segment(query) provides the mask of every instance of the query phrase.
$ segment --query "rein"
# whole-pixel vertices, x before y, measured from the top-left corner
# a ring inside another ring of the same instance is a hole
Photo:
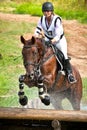
[[[52,54],[47,57],[42,59],[40,63],[40,66],[44,64],[42,63],[44,63],[56,54]]]
[[[47,61],[48,60],[55,55],[55,53],[53,49],[53,46],[50,42],[50,41],[47,42],[43,40],[43,43],[42,43],[44,47],[43,58],[40,63],[41,65]],[[44,56],[46,53],[46,48],[50,48],[49,47],[53,50],[53,53],[44,58]]]
[[[42,59],[38,62],[40,63],[33,63],[29,61],[25,63],[24,62],[24,66],[33,65],[31,66],[36,66],[37,68],[42,65],[44,64],[42,63],[44,63],[48,60],[53,56],[55,55],[55,52],[53,50],[53,54],[51,54],[45,58]],[[46,51],[46,46],[47,48],[50,47],[53,49],[53,47],[50,42],[45,42],[47,43],[42,43],[44,47],[43,58],[46,52],[45,49]],[[31,45],[33,46],[29,45],[25,45],[24,48],[27,49],[31,49],[33,47],[39,48],[38,47],[37,45]]]
[[[36,45],[31,45],[33,46],[29,45],[24,45],[24,48],[27,48],[25,49],[33,47],[39,47]]]
[[[42,59],[41,57],[38,63],[38,57],[36,56],[38,55],[35,55],[37,59],[36,62],[37,60],[37,62],[34,63],[35,62],[31,63],[33,62],[28,61],[24,63],[24,65],[25,67],[29,65],[35,66],[34,67],[34,73],[37,81],[38,75],[41,75],[40,67],[51,58],[54,56],[55,56],[55,51],[53,49],[54,49],[52,44],[51,46],[51,43],[46,43],[46,45],[44,41],[43,44],[42,42],[44,49],[43,47],[42,54]],[[35,44],[36,45],[25,45],[24,48],[27,49],[31,49],[32,47],[36,47],[37,49],[37,53],[39,53],[38,50],[39,46]],[[51,48],[52,50],[52,53],[49,53],[48,56],[45,56],[45,55],[47,52],[47,48]],[[54,83],[53,88],[54,88],[56,83]]]

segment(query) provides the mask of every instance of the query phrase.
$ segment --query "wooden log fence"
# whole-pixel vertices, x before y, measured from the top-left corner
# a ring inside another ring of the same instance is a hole
[[[34,109],[18,108],[0,108],[0,119],[20,119],[18,120],[26,119],[41,120],[56,120],[54,119],[61,121],[67,121],[82,122],[87,122],[87,111],[78,111],[64,110],[66,111],[62,110],[64,111],[60,110],[58,112],[58,110],[40,109],[42,110],[38,109]]]
[[[43,129],[50,130],[78,130],[76,129],[83,130],[87,130],[87,111],[80,111],[64,110],[57,110],[41,109],[35,109],[19,108],[0,108],[0,130],[31,130],[45,130]]]

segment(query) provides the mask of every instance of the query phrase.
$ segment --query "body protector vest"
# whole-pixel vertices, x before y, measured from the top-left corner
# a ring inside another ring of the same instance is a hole
[[[54,15],[51,23],[50,26],[47,25],[45,16],[42,16],[41,19],[41,24],[44,31],[44,33],[47,39],[50,40],[54,38],[56,36],[55,32],[54,28],[55,30],[56,24],[56,22],[58,18],[60,23],[61,22],[61,18],[59,16],[55,15]]]

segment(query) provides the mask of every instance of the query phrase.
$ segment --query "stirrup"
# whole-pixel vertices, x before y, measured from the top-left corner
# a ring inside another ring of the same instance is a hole
[[[77,82],[77,81],[71,73],[70,75],[69,73],[68,78],[69,83],[71,83],[72,84]]]

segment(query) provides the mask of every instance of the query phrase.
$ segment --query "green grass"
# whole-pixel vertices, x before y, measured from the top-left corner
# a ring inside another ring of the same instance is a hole
[[[20,4],[16,9],[14,12],[14,13],[23,14],[30,14],[36,16],[41,16],[42,15],[41,6],[40,4],[36,4],[38,5],[31,3],[22,3],[24,4]]]
[[[18,98],[18,94],[17,94],[19,89],[18,88],[19,82],[18,84],[18,79],[20,75],[25,73],[25,70],[23,66],[21,52],[22,47],[21,49],[20,35],[25,35],[23,34],[32,33],[33,35],[33,29],[34,29],[36,25],[35,23],[19,22],[2,21],[0,20],[0,54],[1,54],[0,59],[0,106],[9,107],[19,106]],[[38,96],[36,87],[35,89],[30,89],[26,86],[25,85],[25,90],[26,94],[28,97],[30,99],[35,97]],[[87,78],[84,78],[83,81],[83,98],[82,102],[85,103],[87,102]]]
[[[87,104],[87,77],[86,77],[82,79],[83,85],[83,95],[82,102],[86,104]]]
[[[25,35],[23,34],[32,33],[33,35],[33,29],[36,25],[38,23],[20,22],[12,22],[8,21],[0,20],[0,106],[9,107],[19,106],[18,97],[17,92],[18,94],[18,79],[20,75],[25,73],[24,67],[23,66],[21,52],[21,48],[20,35]],[[4,12],[17,13],[23,13],[21,14],[27,13],[32,15],[36,15],[40,16],[41,14],[41,9],[40,5],[43,3],[39,3],[39,0],[36,1],[38,3],[32,4],[33,1],[34,3],[35,1],[33,0],[29,5],[29,3],[22,4],[20,0],[20,3],[17,3],[17,1],[4,2],[0,2],[0,11]],[[79,8],[74,7],[74,10],[70,12],[68,12],[72,9],[70,5],[71,5],[69,1],[68,5],[63,7],[64,3],[61,3],[60,0],[57,2],[60,2],[58,9],[55,9],[55,13],[56,12],[62,16],[64,17],[62,18],[72,19],[72,14],[74,19],[75,17],[77,20],[77,15],[79,19],[79,20],[85,22],[83,21],[87,22],[87,17],[85,9],[83,6],[79,7],[76,5]],[[87,78],[84,78],[83,81],[83,98],[82,102],[87,103]],[[36,88],[29,90],[29,88],[27,87],[25,87],[25,91],[29,99],[33,98],[37,95],[37,91]],[[54,1],[55,6],[57,7],[56,1]],[[69,7],[69,10],[66,9]],[[42,0],[41,2],[43,2]],[[24,6],[24,10],[23,8]],[[34,6],[34,10],[33,8]],[[75,9],[75,13],[74,11]],[[77,10],[77,14],[76,12]]]
[[[18,105],[18,101],[16,99],[18,99],[17,93],[18,89],[18,79],[20,74],[24,74],[25,72],[22,61],[21,50],[20,34],[21,35],[23,35],[27,33],[33,33],[33,30],[32,30],[35,25],[34,23],[28,24],[30,23],[24,22],[18,22],[2,21],[0,19],[0,52],[1,56],[0,61],[0,106],[7,106],[11,105],[13,106]],[[14,97],[15,99],[15,101],[13,101],[13,99]],[[9,104],[10,102],[14,102],[10,104]]]
[[[55,13],[61,16],[62,18],[67,19],[76,19],[80,22],[85,23],[87,23],[87,6],[85,5],[84,4],[84,0],[79,1],[79,2],[78,4],[78,0],[64,0],[60,1],[62,0],[55,1],[57,0],[50,0],[53,4],[55,8]],[[4,2],[0,2],[0,11],[3,12],[17,13],[20,14],[30,14],[34,16],[41,16],[42,14],[42,10],[41,12],[42,3],[46,0],[39,1],[41,0],[31,0],[33,1],[27,0],[22,0],[18,1],[16,0],[10,1],[4,0]]]
[[[80,6],[82,5],[78,5],[76,4],[74,5],[74,3],[69,3],[63,4],[56,2],[54,2],[55,9],[55,13],[59,15],[63,18],[66,19],[76,19],[81,22],[86,23],[87,23],[87,13],[86,8],[82,6],[82,9]],[[17,9],[13,12],[23,14],[30,14],[36,16],[41,16],[42,14],[41,8],[42,4],[38,3],[33,4],[33,3],[26,2],[21,4],[16,8]],[[76,5],[76,8],[75,6]]]

